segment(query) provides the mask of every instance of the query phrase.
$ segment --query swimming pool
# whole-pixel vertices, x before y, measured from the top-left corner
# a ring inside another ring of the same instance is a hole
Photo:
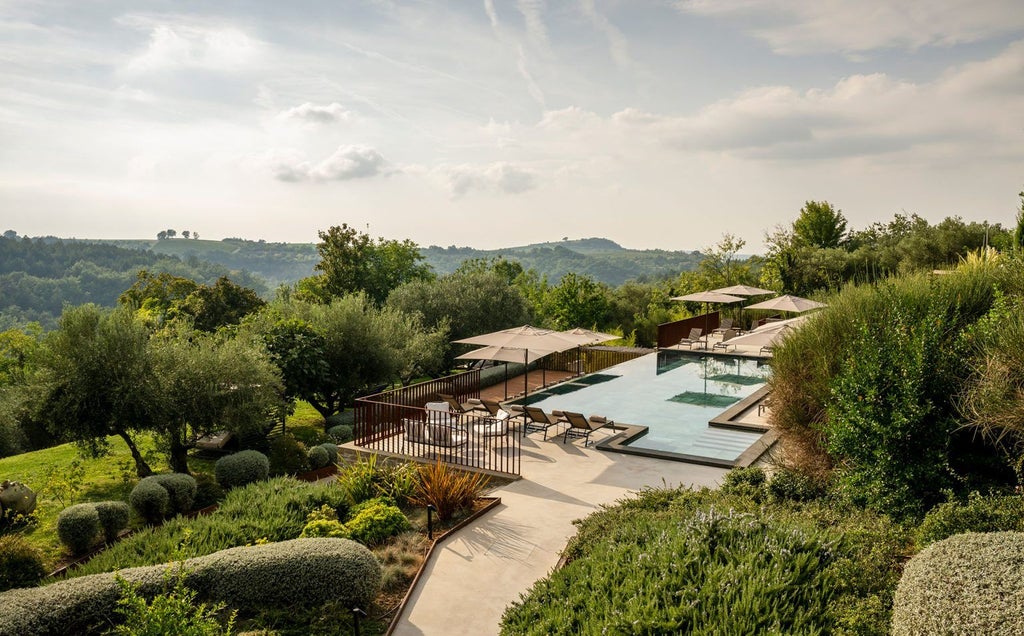
[[[728,356],[710,356],[672,350],[661,350],[531,395],[516,402],[535,405],[547,411],[562,410],[604,415],[618,422],[649,427],[646,434],[631,441],[629,448],[730,461],[735,460],[761,437],[762,433],[708,426],[709,420],[765,385],[769,367],[757,360]]]

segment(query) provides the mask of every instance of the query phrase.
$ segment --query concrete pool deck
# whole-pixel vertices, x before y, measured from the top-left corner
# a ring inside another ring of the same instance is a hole
[[[569,538],[576,533],[572,521],[586,516],[599,508],[644,488],[676,485],[715,486],[726,471],[719,468],[600,451],[590,447],[584,448],[582,440],[542,440],[542,433],[534,433],[523,438],[521,479],[494,490],[491,494],[502,499],[500,506],[438,544],[393,634],[404,636],[444,634],[488,635],[498,633],[501,617],[506,607],[552,570]],[[612,435],[614,431],[601,431],[600,439]]]

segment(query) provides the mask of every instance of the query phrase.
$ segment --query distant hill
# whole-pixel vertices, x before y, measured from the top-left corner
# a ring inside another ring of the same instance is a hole
[[[192,258],[185,259],[149,251],[49,237],[31,239],[25,238],[1,237],[0,242],[0,329],[30,321],[37,321],[47,328],[53,328],[65,305],[92,303],[108,307],[115,305],[120,294],[134,283],[139,270],[146,269],[153,273],[166,272],[192,279],[204,284],[212,284],[221,276],[228,276],[235,282],[266,296],[271,292],[264,282],[250,273]]]
[[[567,272],[586,275],[615,287],[629,280],[650,280],[673,276],[683,271],[695,269],[701,258],[699,251],[629,250],[606,238],[588,238],[535,244],[491,250],[481,250],[469,247],[447,247],[432,246],[420,249],[425,261],[439,274],[451,273],[466,259],[502,257],[518,261],[527,269],[534,269],[554,284]],[[93,241],[105,244],[216,263],[232,269],[245,270],[260,276],[272,289],[283,283],[291,283],[312,274],[319,257],[314,243],[273,243],[232,238],[219,241],[173,238],[161,240],[115,240]]]
[[[699,251],[633,250],[624,248],[613,241],[601,237],[536,244],[492,250],[479,250],[467,247],[447,247],[431,246],[421,251],[427,261],[440,275],[454,271],[464,260],[478,258],[488,259],[498,257],[519,261],[527,269],[534,269],[553,283],[557,283],[564,274],[571,272],[584,275],[616,287],[629,280],[654,280],[677,275],[681,272],[695,269],[702,258]]]

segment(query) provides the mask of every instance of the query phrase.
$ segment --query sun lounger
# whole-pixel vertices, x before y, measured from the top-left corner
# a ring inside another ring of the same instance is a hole
[[[713,330],[712,333],[719,333],[723,334],[729,330],[733,329],[734,319],[730,318],[725,318],[720,321],[719,327]]]
[[[546,441],[548,429],[552,426],[566,423],[563,414],[559,411],[554,411],[549,415],[539,408],[531,406],[524,406],[524,410],[528,418],[524,429],[526,433],[544,431],[544,438]]]
[[[727,352],[729,347],[731,346],[735,347],[735,345],[731,345],[728,341],[738,335],[738,330],[730,329],[723,333],[722,341],[713,344],[713,350],[721,349]]]
[[[684,346],[690,349],[692,349],[694,345],[700,344],[706,348],[706,342],[701,338],[702,330],[699,328],[692,328],[689,333],[688,337],[681,339],[676,345],[681,347]]]
[[[588,419],[579,413],[565,411],[563,414],[570,426],[565,430],[562,443],[566,443],[569,437],[579,438],[581,437],[585,439],[585,447],[590,443],[589,436],[592,432],[606,426],[611,426],[615,423],[602,416],[592,416]]]

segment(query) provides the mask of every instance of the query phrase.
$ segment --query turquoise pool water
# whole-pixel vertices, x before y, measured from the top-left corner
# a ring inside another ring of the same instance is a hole
[[[631,442],[630,447],[733,461],[762,435],[758,433],[709,427],[708,422],[718,414],[764,385],[769,369],[755,360],[733,357],[699,355],[672,350],[662,350],[609,368],[598,373],[533,394],[517,402],[536,405],[548,412],[555,409],[602,415],[619,422],[649,427],[648,434]]]

